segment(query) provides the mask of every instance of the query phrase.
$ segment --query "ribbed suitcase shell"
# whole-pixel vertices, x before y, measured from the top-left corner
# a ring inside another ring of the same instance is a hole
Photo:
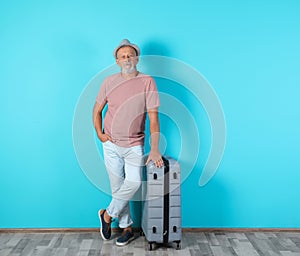
[[[182,234],[181,229],[181,212],[180,179],[180,167],[177,161],[169,157],[164,157],[164,167],[158,168],[151,161],[144,169],[143,177],[145,181],[142,188],[143,198],[142,229],[149,243],[149,248],[151,251],[153,243],[162,243],[177,242],[177,249],[181,249],[181,238]],[[168,172],[166,174],[167,168]]]

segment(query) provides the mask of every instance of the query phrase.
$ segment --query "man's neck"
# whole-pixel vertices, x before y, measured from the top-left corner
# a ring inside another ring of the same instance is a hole
[[[121,72],[122,77],[126,79],[130,79],[136,77],[137,76],[139,72],[136,70],[134,72],[130,73],[125,73]]]

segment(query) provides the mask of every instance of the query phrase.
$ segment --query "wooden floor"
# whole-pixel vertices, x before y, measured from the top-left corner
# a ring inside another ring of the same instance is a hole
[[[171,247],[173,245],[165,246],[159,245],[152,251],[147,251],[148,244],[144,238],[137,234],[135,241],[124,247],[117,247],[115,244],[116,237],[120,234],[113,234],[112,240],[103,242],[98,232],[83,232],[79,233],[69,232],[63,233],[0,233],[0,256],[10,256],[35,256],[33,255],[50,256],[54,255],[61,256],[75,256],[112,255],[140,256],[143,255],[161,255],[165,256],[170,255],[174,256],[179,255],[186,256],[193,255],[214,255],[218,256],[227,255],[243,255],[247,256],[256,255],[269,255],[300,256],[300,232],[244,232],[239,233],[233,232],[184,232],[182,239],[182,250],[177,250]]]

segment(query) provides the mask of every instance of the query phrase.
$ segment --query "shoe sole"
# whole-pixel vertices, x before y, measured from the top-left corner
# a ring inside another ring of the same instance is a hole
[[[116,245],[119,246],[124,246],[128,244],[129,243],[134,240],[134,236],[130,238],[129,237],[128,241],[121,243],[116,241]]]
[[[106,241],[111,240],[106,238],[105,238],[104,234],[103,236],[102,227],[102,223],[101,214],[102,214],[104,210],[103,211],[101,210],[98,211],[98,215],[100,222],[100,232],[102,239]]]

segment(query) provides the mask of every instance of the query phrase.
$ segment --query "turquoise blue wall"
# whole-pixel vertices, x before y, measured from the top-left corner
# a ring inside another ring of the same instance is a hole
[[[300,108],[299,104],[300,90],[300,2],[296,0],[279,1],[216,1],[155,1],[9,1],[0,3],[0,84],[1,88],[0,101],[1,120],[0,147],[0,228],[98,227],[97,210],[108,203],[110,198],[89,181],[78,164],[72,143],[72,123],[77,100],[87,84],[97,73],[114,63],[111,50],[125,37],[140,45],[143,53],[169,56],[189,64],[203,74],[216,92],[222,105],[226,120],[226,147],[222,161],[216,174],[206,186],[200,188],[198,181],[210,147],[210,129],[201,104],[190,102],[187,106],[195,117],[203,144],[196,166],[182,185],[183,227],[300,227],[300,162]],[[172,136],[166,135],[169,146],[166,152],[172,154],[171,145],[178,146],[175,127],[167,125],[167,118],[162,116],[162,125]],[[158,78],[158,88],[163,91],[172,86],[172,95],[182,99],[182,88]],[[138,226],[138,212],[134,217]]]

